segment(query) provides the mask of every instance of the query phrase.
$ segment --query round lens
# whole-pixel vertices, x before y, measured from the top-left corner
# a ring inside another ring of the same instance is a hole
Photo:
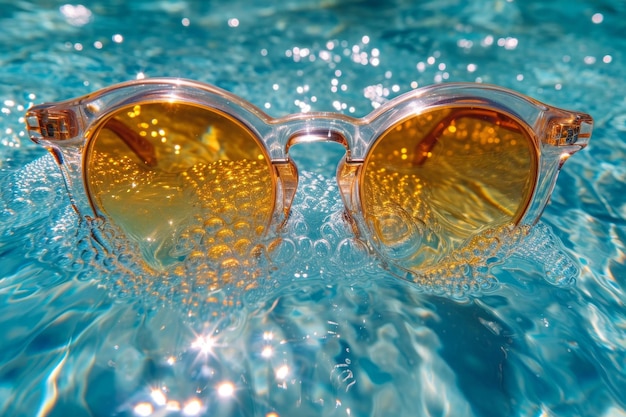
[[[250,130],[238,121],[226,114],[213,109],[187,104],[158,102],[133,105],[116,111],[94,131],[89,140],[86,152],[84,171],[91,202],[97,210],[139,244],[144,259],[153,267],[162,268],[182,260],[199,247],[211,247],[216,258],[224,258],[236,252],[246,252],[268,225],[273,209],[275,191],[272,171],[268,155]]]
[[[365,220],[375,243],[381,251],[405,268],[414,270],[434,265],[473,236],[485,230],[516,223],[521,219],[531,196],[537,168],[537,152],[526,130],[513,118],[492,110],[471,108],[447,108],[431,110],[411,117],[389,129],[378,138],[369,152],[361,176],[361,197]]]

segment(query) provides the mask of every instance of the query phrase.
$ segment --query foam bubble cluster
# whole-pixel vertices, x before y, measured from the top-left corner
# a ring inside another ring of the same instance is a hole
[[[456,298],[475,296],[488,289],[493,289],[498,281],[490,273],[492,265],[500,263],[512,255],[538,262],[544,266],[546,280],[552,283],[565,284],[572,282],[578,270],[574,262],[563,250],[558,239],[547,226],[539,224],[535,229],[502,227],[487,232],[471,240],[440,263],[417,274],[409,274],[386,263],[363,241],[355,237],[351,223],[346,219],[335,179],[308,172],[301,173],[299,189],[287,225],[257,245],[246,246],[246,250],[234,251],[227,245],[211,245],[209,240],[198,239],[192,227],[181,234],[177,247],[185,249],[185,260],[165,271],[156,271],[146,266],[136,245],[115,226],[98,219],[92,221],[82,220],[70,209],[60,175],[51,158],[44,157],[2,179],[0,210],[2,218],[1,240],[26,247],[25,257],[44,264],[69,278],[96,282],[107,289],[114,298],[143,299],[153,309],[165,303],[175,306],[190,316],[198,314],[215,314],[255,300],[265,300],[288,283],[295,285],[304,280],[347,280],[355,285],[377,278],[387,279],[392,274],[412,281],[423,291]]]

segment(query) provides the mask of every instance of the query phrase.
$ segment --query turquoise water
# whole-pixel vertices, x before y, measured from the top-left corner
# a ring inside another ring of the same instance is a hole
[[[0,0],[0,330],[0,416],[595,416],[626,417],[626,249],[626,167],[626,87],[626,6],[624,2],[572,1],[343,1],[227,2],[157,1],[64,3],[55,1],[19,2]],[[269,255],[265,277],[251,290],[224,287],[217,303],[207,301],[206,289],[191,272],[184,282],[167,282],[157,276],[142,280],[124,270],[130,254],[106,253],[92,244],[91,231],[72,211],[53,159],[26,138],[21,118],[28,105],[82,95],[113,83],[145,76],[177,76],[209,82],[238,94],[274,116],[310,110],[331,110],[362,117],[382,102],[418,86],[450,81],[480,81],[509,87],[556,106],[589,112],[597,121],[590,146],[566,162],[549,206],[531,236],[515,242],[475,276],[490,285],[455,293],[433,291],[399,279],[387,272],[345,225],[334,173],[344,149],[329,145],[299,145],[292,150],[302,177],[283,245]]]

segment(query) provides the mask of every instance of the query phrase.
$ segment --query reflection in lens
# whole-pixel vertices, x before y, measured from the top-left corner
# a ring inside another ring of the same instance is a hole
[[[362,175],[361,199],[364,209],[364,216],[376,244],[381,251],[401,266],[414,271],[434,265],[443,258],[481,232],[518,222],[522,216],[532,192],[537,159],[533,143],[524,129],[512,118],[490,110],[462,108],[446,108],[433,110],[412,117],[389,129],[375,142],[365,162]],[[394,226],[400,231],[397,236],[377,226],[384,219],[399,219],[408,215],[405,228]],[[412,239],[407,239],[405,231],[412,228],[418,231]]]
[[[139,244],[143,257],[152,268],[160,269],[188,258],[205,258],[222,268],[230,268],[239,255],[245,258],[269,223],[274,203],[274,189],[270,164],[266,153],[248,129],[232,118],[215,110],[185,104],[147,103],[121,109],[105,122],[90,138],[86,156],[85,177],[92,204],[111,222],[122,229],[127,236]],[[197,253],[200,247],[208,248],[202,253]]]

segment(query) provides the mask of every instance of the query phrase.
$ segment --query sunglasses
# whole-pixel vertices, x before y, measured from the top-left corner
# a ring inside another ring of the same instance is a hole
[[[206,84],[180,79],[144,79],[116,85],[74,100],[36,106],[27,111],[26,124],[32,140],[50,150],[62,170],[73,207],[85,219],[97,218],[114,225],[137,245],[148,267],[160,270],[201,255],[221,265],[249,255],[267,236],[278,235],[287,221],[298,183],[298,171],[288,153],[293,144],[334,141],[347,149],[337,169],[337,182],[353,232],[389,265],[409,276],[433,267],[462,250],[471,258],[483,236],[498,236],[499,231],[530,227],[538,220],[549,199],[561,166],[570,156],[587,145],[594,123],[589,115],[554,108],[504,88],[474,83],[449,83],[417,89],[385,103],[362,119],[335,113],[313,112],[272,118],[253,105],[228,92]],[[197,253],[198,241],[207,249],[203,254]]]

